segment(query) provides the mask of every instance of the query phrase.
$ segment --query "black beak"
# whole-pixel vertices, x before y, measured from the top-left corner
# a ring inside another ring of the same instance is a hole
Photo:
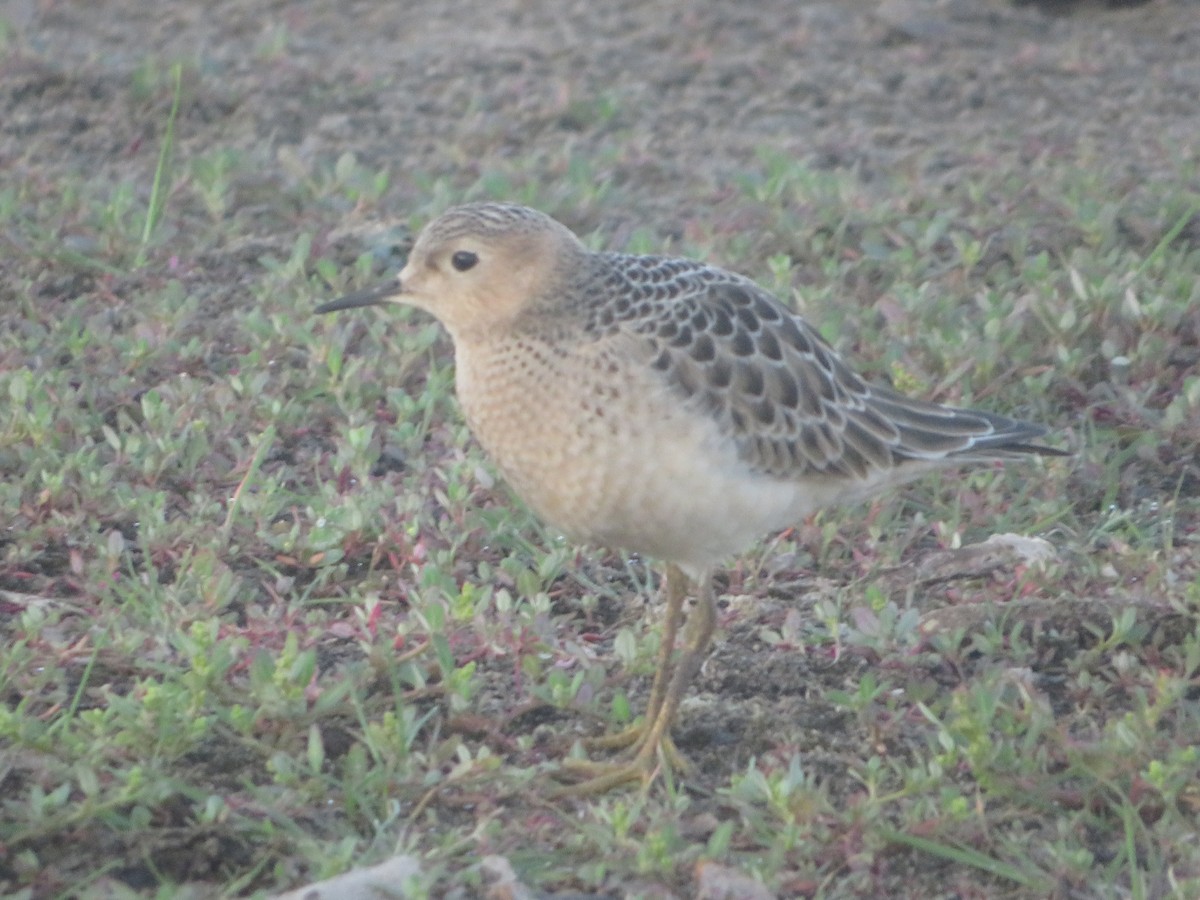
[[[399,279],[393,279],[387,282],[368,288],[350,293],[332,301],[321,304],[313,312],[321,314],[343,310],[380,304],[390,297],[400,293],[401,287]]]

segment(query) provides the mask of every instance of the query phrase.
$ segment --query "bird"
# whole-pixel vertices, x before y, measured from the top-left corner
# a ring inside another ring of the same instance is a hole
[[[572,541],[635,553],[665,563],[663,632],[644,716],[624,730],[590,742],[590,748],[620,751],[610,761],[565,760],[569,793],[595,794],[638,781],[647,786],[663,768],[688,769],[669,733],[683,698],[711,644],[717,622],[713,570],[764,537],[794,525],[821,508],[853,504],[940,467],[1065,453],[1035,442],[1048,432],[1044,426],[997,414],[927,402],[864,380],[807,321],[750,278],[688,258],[592,251],[567,227],[541,211],[502,202],[474,202],[450,208],[423,227],[397,277],[317,306],[318,314],[393,302],[423,310],[440,322],[454,342],[456,397],[472,433],[514,492],[533,512]]]

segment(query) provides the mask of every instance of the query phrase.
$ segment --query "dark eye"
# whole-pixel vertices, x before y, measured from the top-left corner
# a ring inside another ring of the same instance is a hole
[[[451,262],[454,268],[460,272],[464,272],[474,267],[478,262],[479,258],[475,253],[468,251],[456,251],[451,258]]]

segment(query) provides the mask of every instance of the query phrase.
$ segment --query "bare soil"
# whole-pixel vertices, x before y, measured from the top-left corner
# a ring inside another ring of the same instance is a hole
[[[463,184],[506,159],[547,160],[546,181],[570,157],[610,161],[608,177],[629,196],[628,221],[603,223],[616,232],[646,223],[669,235],[715,200],[732,177],[760,170],[763,148],[822,167],[854,169],[866,183],[914,165],[931,182],[966,181],[978,170],[1012,169],[1047,154],[1134,180],[1161,178],[1173,171],[1171,156],[1196,138],[1195,86],[1200,82],[1200,18],[1191,0],[1160,0],[1142,5],[1069,3],[1015,5],[1001,0],[765,2],[747,8],[712,1],[681,6],[635,2],[552,4],[458,0],[434,5],[358,3],[179,3],[149,8],[137,3],[30,3],[8,3],[26,51],[6,62],[1,155],[9,163],[37,153],[39,165],[106,175],[137,165],[161,119],[130,98],[129,76],[148,59],[195,61],[199,71],[191,82],[179,138],[189,147],[232,146],[273,160],[281,147],[305,157],[335,157],[350,150],[369,166],[397,171],[396,214],[437,175]],[[421,173],[422,183],[405,182],[404,173]]]

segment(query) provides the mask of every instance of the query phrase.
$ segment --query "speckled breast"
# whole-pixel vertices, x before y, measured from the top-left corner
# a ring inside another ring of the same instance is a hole
[[[656,372],[615,343],[562,345],[531,339],[497,340],[457,350],[457,392],[470,428],[516,493],[540,516],[576,541],[627,549],[698,569],[742,549],[764,530],[788,523],[797,502],[792,486],[768,482],[748,472],[714,422],[684,407]]]

